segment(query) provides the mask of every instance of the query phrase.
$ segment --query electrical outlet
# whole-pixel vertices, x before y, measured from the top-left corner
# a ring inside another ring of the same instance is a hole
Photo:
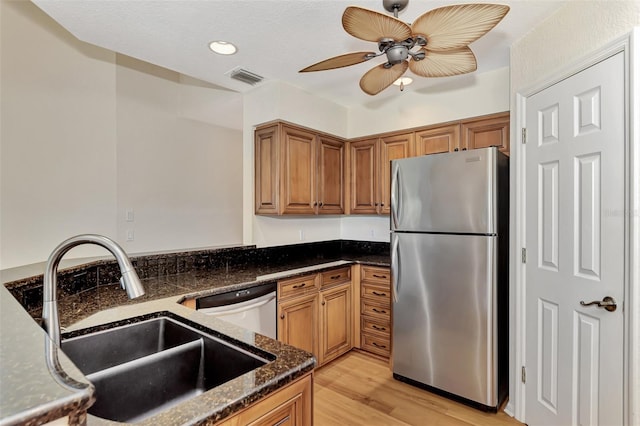
[[[299,240],[302,241],[303,241],[305,237],[304,230],[300,229],[299,232]]]
[[[375,230],[372,228],[371,228],[369,233],[370,237],[375,237]]]
[[[134,222],[134,210],[131,208],[127,209],[126,210],[126,221],[129,222]]]
[[[126,231],[126,241],[129,242],[134,241],[134,230],[130,230],[132,229]]]

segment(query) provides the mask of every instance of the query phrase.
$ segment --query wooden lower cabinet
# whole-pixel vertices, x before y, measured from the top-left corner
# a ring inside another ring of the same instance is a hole
[[[366,266],[361,266],[360,281],[360,348],[371,353],[384,357],[389,358],[391,354],[392,309],[391,298],[391,277],[389,268]]]
[[[349,283],[337,286],[321,292],[320,295],[321,304],[320,315],[320,352],[319,363],[323,364],[349,351],[352,347],[352,320],[353,316],[351,307],[352,295],[352,290],[351,281]]]
[[[278,303],[278,340],[290,345],[294,346],[312,353],[318,358],[317,332],[318,328],[318,307],[319,293],[312,293]]]
[[[346,267],[289,279],[278,282],[278,340],[312,353],[316,356],[319,366],[349,351],[353,346],[353,328],[354,312],[352,308],[352,285],[350,267]]]
[[[309,373],[291,384],[260,400],[239,413],[216,424],[218,426],[311,426],[313,422],[313,373]]]

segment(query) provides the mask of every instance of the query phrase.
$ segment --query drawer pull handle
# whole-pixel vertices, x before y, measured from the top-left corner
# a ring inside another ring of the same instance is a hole
[[[282,419],[273,425],[274,426],[279,426],[283,425],[289,421],[290,420],[290,416],[286,416],[286,417]]]
[[[340,275],[333,275],[335,276],[331,276],[330,279],[333,280],[339,279],[342,276]]]
[[[385,275],[383,275],[373,274],[373,277],[381,279],[386,279],[389,278]]]
[[[375,308],[372,309],[372,310],[377,313],[385,314],[388,313],[384,310],[379,310]]]
[[[302,288],[306,286],[306,283],[303,283],[299,285],[294,285],[293,288]]]
[[[381,293],[374,291],[372,293],[377,296],[386,296],[386,293]]]
[[[372,325],[372,328],[376,330],[382,331],[386,331],[386,328],[384,327],[380,327],[376,325]]]
[[[386,345],[382,345],[375,343],[377,342],[372,342],[372,345],[375,346],[379,348],[386,349]]]

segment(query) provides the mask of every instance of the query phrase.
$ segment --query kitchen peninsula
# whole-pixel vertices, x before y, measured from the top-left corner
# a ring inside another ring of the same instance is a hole
[[[76,330],[157,312],[170,312],[233,338],[243,344],[274,355],[276,360],[256,370],[253,380],[232,380],[146,420],[141,424],[211,424],[231,418],[264,397],[276,394],[278,390],[311,374],[317,359],[312,354],[210,317],[181,305],[186,300],[235,289],[241,289],[275,281],[362,263],[377,266],[389,266],[388,244],[348,241],[325,242],[266,248],[235,247],[131,257],[147,291],[142,299],[131,301],[118,287],[115,266],[111,260],[98,260],[64,269],[59,275],[60,298],[59,305],[61,321],[68,334]],[[29,404],[38,387],[25,384],[19,372],[5,368],[4,361],[9,353],[16,359],[25,351],[30,352],[33,362],[43,364],[44,351],[7,341],[23,333],[4,333],[7,325],[36,335],[34,341],[44,340],[44,332],[22,311],[3,288],[1,294],[3,306],[12,305],[13,313],[2,309],[2,387],[0,424],[14,424],[20,421],[47,421],[69,415],[71,423],[82,423],[83,413],[91,404],[86,393],[63,401],[54,395],[45,403],[47,395],[41,395],[42,400]],[[35,318],[39,316],[38,294],[41,300],[41,276],[16,278],[16,270],[3,272],[2,282],[18,302]],[[62,354],[63,366],[71,366],[71,373],[81,381],[87,381]],[[88,415],[87,424],[103,424],[104,420]],[[5,321],[5,315],[15,315],[11,322]],[[57,404],[57,410],[42,408]]]

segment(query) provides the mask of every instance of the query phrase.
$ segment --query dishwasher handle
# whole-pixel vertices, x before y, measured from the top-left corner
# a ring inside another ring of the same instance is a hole
[[[215,307],[199,309],[199,312],[210,315],[219,316],[235,314],[258,308],[271,302],[276,298],[276,293],[273,292],[251,300],[252,303],[243,302],[241,303]]]

